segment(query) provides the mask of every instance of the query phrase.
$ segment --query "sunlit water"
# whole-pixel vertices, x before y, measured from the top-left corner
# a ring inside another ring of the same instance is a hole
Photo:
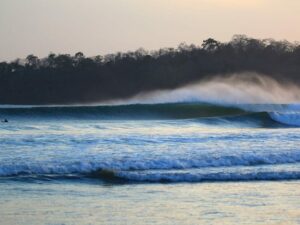
[[[96,182],[43,181],[35,182],[0,182],[0,209],[1,215],[0,220],[1,224],[125,224],[234,224],[300,224],[299,200],[300,196],[299,181],[285,182],[275,182],[199,183],[192,184],[188,183],[170,184],[143,184],[109,185]]]
[[[92,118],[83,114],[75,117],[32,116],[9,116],[9,123],[0,123],[0,224],[300,224],[300,128],[286,126],[264,118],[233,118],[153,119]]]

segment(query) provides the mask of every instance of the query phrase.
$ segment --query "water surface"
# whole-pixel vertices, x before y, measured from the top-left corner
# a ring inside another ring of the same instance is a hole
[[[284,111],[281,106],[276,110],[269,106],[260,107],[258,112],[249,111],[244,107],[226,107],[198,104],[162,104],[149,105],[85,107],[72,107],[4,108],[0,109],[0,118],[7,118],[9,123],[0,123],[0,224],[241,224],[299,224],[300,212],[300,147],[300,130],[297,126],[297,111]]]

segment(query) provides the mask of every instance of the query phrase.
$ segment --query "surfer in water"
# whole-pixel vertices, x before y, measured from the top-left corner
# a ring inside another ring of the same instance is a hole
[[[9,120],[5,119],[0,122],[4,123],[7,123],[8,121]]]

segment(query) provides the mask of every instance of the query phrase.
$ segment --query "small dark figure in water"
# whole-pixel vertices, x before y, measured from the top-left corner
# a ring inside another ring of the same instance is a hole
[[[9,121],[6,119],[5,119],[0,122],[6,123]]]

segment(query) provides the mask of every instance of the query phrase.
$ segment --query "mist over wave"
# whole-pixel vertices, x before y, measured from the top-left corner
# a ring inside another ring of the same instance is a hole
[[[221,76],[185,86],[177,89],[169,90],[163,90],[141,93],[131,98],[124,100],[118,100],[106,102],[106,104],[111,104],[115,105],[124,104],[147,104],[170,103],[195,102],[208,103],[224,105],[238,105],[261,104],[298,104],[300,101],[300,89],[298,86],[291,83],[279,83],[278,81],[264,75],[255,73],[241,73],[239,74],[233,74],[225,76]]]
[[[266,75],[252,72],[243,72],[245,73],[222,74],[215,76],[174,89],[168,89],[140,92],[140,93],[128,98],[121,98],[112,100],[73,104],[58,104],[24,105],[2,104],[0,108],[21,108],[44,107],[71,107],[94,106],[114,106],[123,105],[146,104],[184,103],[206,103],[216,105],[246,107],[245,110],[260,111],[264,111],[266,108],[260,109],[260,105],[276,105],[277,109],[280,109],[280,105],[285,105],[289,105],[288,110],[300,111],[300,87],[297,85],[290,82],[281,82]],[[255,107],[249,108],[249,105],[255,105]],[[287,110],[286,106],[283,108]]]
[[[286,82],[287,83],[282,83],[267,76],[255,73],[242,73],[240,74],[233,74],[225,76],[224,75],[176,89],[172,90],[162,90],[145,93],[141,93],[130,99],[110,102],[110,104],[141,104],[176,103],[207,103],[215,105],[221,105],[227,107],[235,107],[246,111],[255,112],[268,112],[271,119],[284,124],[296,126],[300,126],[300,90],[299,86]]]

